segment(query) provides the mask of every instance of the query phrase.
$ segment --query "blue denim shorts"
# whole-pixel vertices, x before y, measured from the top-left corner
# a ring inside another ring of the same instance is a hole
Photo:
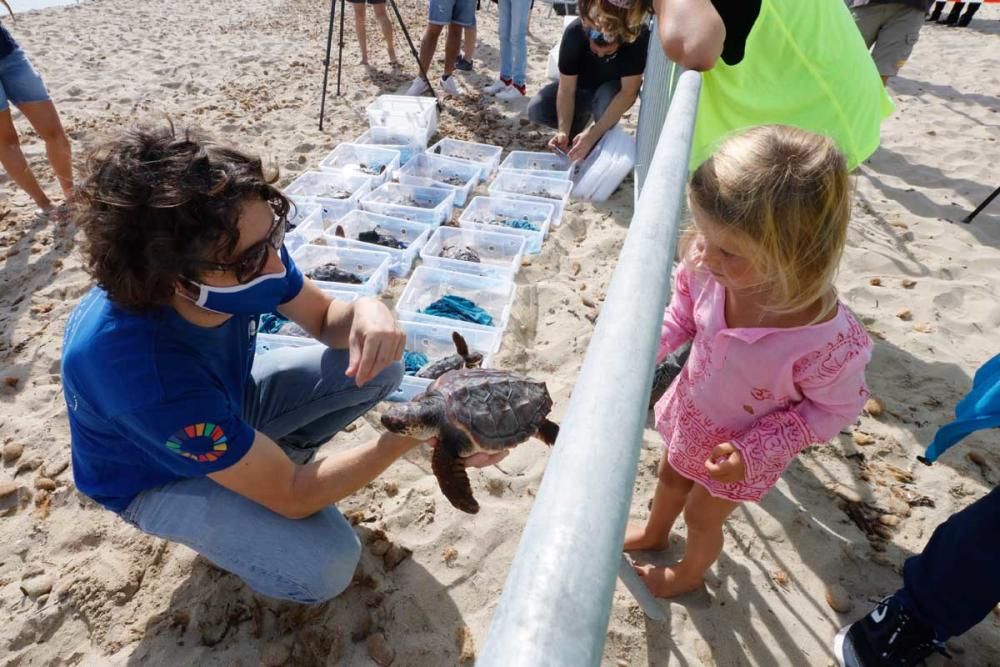
[[[11,53],[0,60],[0,111],[6,111],[11,104],[18,104],[45,101],[51,99],[40,76],[21,49],[17,48]]]
[[[476,0],[429,0],[429,8],[428,23],[435,25],[445,25],[452,23],[465,27],[471,27],[476,25]]]

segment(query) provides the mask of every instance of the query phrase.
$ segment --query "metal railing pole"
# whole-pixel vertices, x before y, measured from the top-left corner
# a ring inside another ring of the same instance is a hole
[[[590,344],[553,451],[477,664],[481,667],[550,666],[581,667],[600,664],[644,426],[663,309],[669,295],[671,267],[675,251],[688,171],[688,162],[701,79],[697,72],[685,72],[680,79],[648,173],[658,184],[642,192]]]

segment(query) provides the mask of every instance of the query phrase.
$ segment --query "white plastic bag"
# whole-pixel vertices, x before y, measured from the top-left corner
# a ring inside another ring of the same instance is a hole
[[[574,179],[575,185],[572,193],[574,198],[595,201],[604,201],[611,196],[634,166],[636,149],[633,137],[620,127],[616,125],[604,135],[591,152],[578,166]]]

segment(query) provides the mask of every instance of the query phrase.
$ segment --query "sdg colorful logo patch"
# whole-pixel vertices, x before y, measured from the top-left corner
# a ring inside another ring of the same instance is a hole
[[[176,433],[166,442],[167,448],[179,455],[200,462],[214,462],[227,451],[227,439],[220,426],[210,423],[196,423]]]

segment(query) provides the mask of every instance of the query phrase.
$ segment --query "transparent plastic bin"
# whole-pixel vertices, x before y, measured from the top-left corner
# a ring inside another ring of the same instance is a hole
[[[424,265],[458,272],[497,277],[513,281],[520,268],[527,240],[521,236],[497,232],[466,228],[441,227],[436,229],[422,249],[420,253]],[[441,253],[445,246],[464,246],[474,251],[480,257],[480,262],[473,262],[464,260],[441,257]]]
[[[364,281],[360,284],[340,282],[313,280],[321,289],[356,293],[362,295],[378,295],[387,287],[389,266],[391,259],[388,253],[349,247],[335,247],[310,244],[302,246],[293,252],[292,258],[306,278],[312,270],[328,263],[334,263],[341,270],[355,274]]]
[[[319,284],[318,282],[317,284],[323,292],[335,300],[350,303],[362,296],[366,296],[359,293],[345,290],[326,287],[327,283]]]
[[[490,197],[476,196],[463,213],[459,220],[460,227],[518,235],[526,238],[525,253],[534,254],[540,253],[544,239],[547,235],[555,206],[549,203],[502,197]],[[499,221],[504,219],[523,220],[537,227],[537,231],[528,229],[519,229]]]
[[[499,170],[515,172],[532,176],[567,180],[571,179],[575,163],[567,157],[547,152],[512,151],[501,164]]]
[[[481,170],[479,166],[468,162],[446,158],[424,153],[415,157],[405,166],[397,171],[397,180],[402,184],[444,188],[455,190],[454,206],[461,207],[465,205],[472,190],[479,183]]]
[[[434,228],[429,224],[381,215],[367,211],[354,210],[326,231],[325,239],[326,245],[335,246],[340,245],[389,253],[391,259],[389,270],[392,275],[402,277],[410,273],[412,265]],[[407,244],[405,249],[396,249],[357,240],[360,233],[377,229]],[[338,226],[343,228],[345,238],[336,237],[336,230]]]
[[[454,159],[471,162],[481,167],[480,180],[483,181],[494,173],[499,165],[503,147],[460,140],[446,137],[442,139],[426,150],[428,154],[438,155]]]
[[[321,171],[306,171],[284,189],[285,194],[307,202],[312,202],[322,207],[322,216],[327,225],[357,208],[359,198],[371,190],[371,178],[364,175],[347,172]]]
[[[549,202],[555,205],[551,226],[558,226],[561,222],[564,209],[567,204],[573,188],[573,182],[568,180],[528,176],[518,172],[500,171],[490,185],[488,189],[490,196],[504,197]]]
[[[364,175],[370,179],[371,187],[374,188],[390,179],[395,171],[400,165],[400,150],[385,148],[362,144],[343,143],[339,145],[321,161],[320,166],[321,170]]]
[[[391,150],[398,150],[400,154],[400,164],[405,165],[413,157],[425,151],[427,144],[427,137],[424,131],[411,128],[399,127],[375,127],[370,129],[357,138],[354,143]]]
[[[322,208],[318,203],[290,197],[292,205],[289,212],[289,229],[285,237],[285,246],[292,251],[322,235],[323,231],[322,214]]]
[[[382,95],[377,97],[373,103],[366,108],[370,127],[407,128],[423,132],[426,141],[436,132],[438,119],[437,100],[431,97],[419,97],[400,95]]]
[[[304,347],[314,345],[320,345],[321,343],[313,338],[309,337],[288,336],[276,334],[258,334],[256,339],[255,356],[259,357],[271,351],[284,348]]]
[[[499,348],[501,335],[508,323],[515,294],[515,286],[510,280],[455,272],[421,265],[414,271],[396,305],[396,310],[401,320],[497,332],[497,338],[494,348],[489,352],[496,352]],[[421,313],[423,309],[446,295],[460,296],[470,300],[491,315],[493,323],[489,326]]]
[[[454,204],[455,191],[451,189],[391,183],[386,183],[360,198],[361,209],[389,216],[425,223],[434,226],[439,226],[451,218]]]
[[[493,351],[499,348],[500,333],[495,331],[487,331],[471,329],[463,326],[448,326],[406,321],[400,321],[400,326],[406,335],[406,350],[422,353],[428,357],[428,364],[456,353],[452,333],[457,332],[464,338],[470,350],[483,354],[482,368],[492,368]],[[404,375],[400,387],[386,399],[392,401],[407,401],[426,390],[433,379]]]

